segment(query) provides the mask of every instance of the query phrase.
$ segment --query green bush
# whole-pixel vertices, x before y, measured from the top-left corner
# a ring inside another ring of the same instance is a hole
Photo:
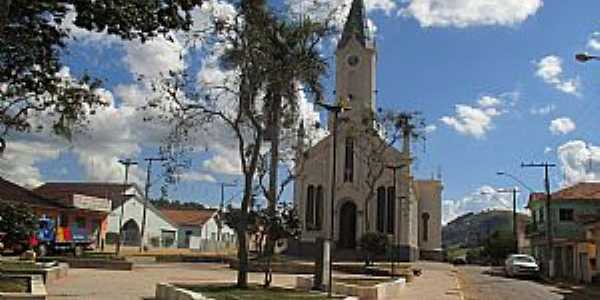
[[[2,241],[5,245],[12,245],[26,243],[32,235],[37,230],[38,224],[38,220],[34,213],[28,207],[21,205],[16,205],[8,203],[0,202],[0,232],[6,233],[6,235]]]
[[[388,248],[389,244],[388,238],[385,234],[376,232],[370,232],[363,235],[360,240],[360,247],[365,253],[365,265],[371,265],[374,258],[378,255],[385,254]]]

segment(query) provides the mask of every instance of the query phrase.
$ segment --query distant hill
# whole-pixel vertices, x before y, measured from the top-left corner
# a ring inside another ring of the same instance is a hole
[[[478,213],[468,213],[455,219],[442,228],[442,243],[445,248],[475,248],[482,245],[485,239],[496,231],[501,230],[512,231],[512,211],[491,210]],[[519,223],[524,222],[528,222],[529,216],[522,214],[518,214],[517,218]]]

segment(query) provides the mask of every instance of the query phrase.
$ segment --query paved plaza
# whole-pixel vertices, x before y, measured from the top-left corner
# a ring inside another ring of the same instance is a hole
[[[68,277],[47,287],[50,300],[82,299],[105,300],[128,299],[153,299],[156,282],[236,282],[236,272],[221,264],[189,263],[171,263],[167,264],[151,263],[136,264],[133,271],[112,271],[89,269],[70,269]],[[423,268],[423,275],[407,286],[398,299],[460,299],[457,289],[455,274],[447,264],[427,263],[420,263],[419,266]],[[295,275],[283,274],[274,274],[274,285],[293,287]],[[250,281],[258,283],[262,282],[263,273],[250,273]]]

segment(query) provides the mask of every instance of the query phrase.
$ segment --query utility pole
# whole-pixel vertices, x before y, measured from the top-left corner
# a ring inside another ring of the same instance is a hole
[[[329,238],[323,246],[323,253],[324,257],[323,262],[328,261],[328,281],[327,294],[328,298],[332,298],[332,265],[333,267],[332,249],[334,241],[334,232],[335,200],[336,178],[336,171],[337,167],[336,163],[337,141],[337,130],[339,114],[342,112],[352,109],[348,105],[346,99],[340,98],[340,100],[337,104],[333,105],[317,102],[315,104],[325,109],[333,115],[332,125],[332,176],[330,188],[331,188],[330,193],[331,198],[330,201],[330,227]]]
[[[392,201],[397,202],[399,207],[401,208],[401,204],[400,201],[396,201],[398,193],[397,190],[396,177],[397,171],[398,171],[405,167],[405,165],[389,165],[385,167],[392,170],[393,174],[393,182],[394,196]],[[391,271],[391,277],[395,279],[395,262],[397,253],[396,252],[397,248],[396,241],[397,241],[396,236],[396,232],[397,224],[394,224],[394,227],[392,241],[392,248]],[[394,203],[394,209],[397,209],[396,203]],[[385,226],[384,230],[387,230],[387,226]],[[394,214],[396,212],[391,212]],[[389,207],[389,205],[386,206]],[[387,213],[386,216],[387,219]]]
[[[522,168],[544,168],[544,183],[546,195],[546,229],[547,249],[546,254],[544,258],[546,262],[547,272],[547,276],[552,279],[553,275],[553,270],[550,269],[553,267],[553,239],[552,228],[551,203],[551,198],[549,176],[549,168],[556,167],[556,164],[545,162],[543,163],[531,163],[527,164],[523,163],[521,165]]]
[[[224,200],[225,196],[224,195],[225,191],[225,187],[235,187],[236,185],[237,184],[221,182],[220,184],[221,188],[221,198],[219,206],[218,216],[218,223],[217,221],[218,228],[217,241],[221,241],[221,236],[223,225],[223,221],[221,220],[223,211],[224,209]]]
[[[157,161],[165,161],[168,159],[161,157],[156,158],[147,158],[143,159],[147,162],[147,169],[144,200],[143,211],[141,230],[140,246],[139,251],[142,252],[143,250],[145,238],[145,233],[147,221],[147,208],[150,186],[151,188],[151,174],[152,162]]]
[[[513,201],[512,210],[512,227],[514,243],[513,248],[513,253],[517,254],[519,253],[518,242],[517,218],[517,193],[520,191],[515,187],[516,188],[506,189],[499,189],[495,190],[497,193],[512,194],[512,203]],[[485,192],[481,194],[491,194],[489,193],[485,193]]]
[[[129,158],[117,161],[125,167],[125,175],[123,187],[123,191],[121,207],[121,214],[119,220],[119,231],[117,243],[116,248],[116,253],[117,257],[120,253],[122,236],[122,224],[124,216],[124,207],[127,200],[126,191],[127,191],[128,181],[129,168],[133,165],[137,165],[138,163]]]

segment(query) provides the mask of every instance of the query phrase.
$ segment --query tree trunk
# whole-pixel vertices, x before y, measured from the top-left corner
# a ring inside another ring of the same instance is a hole
[[[272,98],[270,122],[271,129],[270,133],[271,143],[271,151],[269,177],[268,202],[268,212],[269,220],[273,220],[275,214],[277,202],[278,176],[279,150],[280,119],[282,96],[276,91]],[[269,231],[267,233],[267,240],[265,252],[266,261],[265,276],[264,283],[265,287],[269,287],[272,281],[272,258],[274,254],[274,249],[275,241]]]
[[[252,176],[245,174],[245,179],[244,196],[241,207],[241,215],[238,233],[238,260],[239,264],[238,266],[237,287],[242,288],[248,288],[248,248],[246,235],[248,222],[248,215],[252,193]]]

